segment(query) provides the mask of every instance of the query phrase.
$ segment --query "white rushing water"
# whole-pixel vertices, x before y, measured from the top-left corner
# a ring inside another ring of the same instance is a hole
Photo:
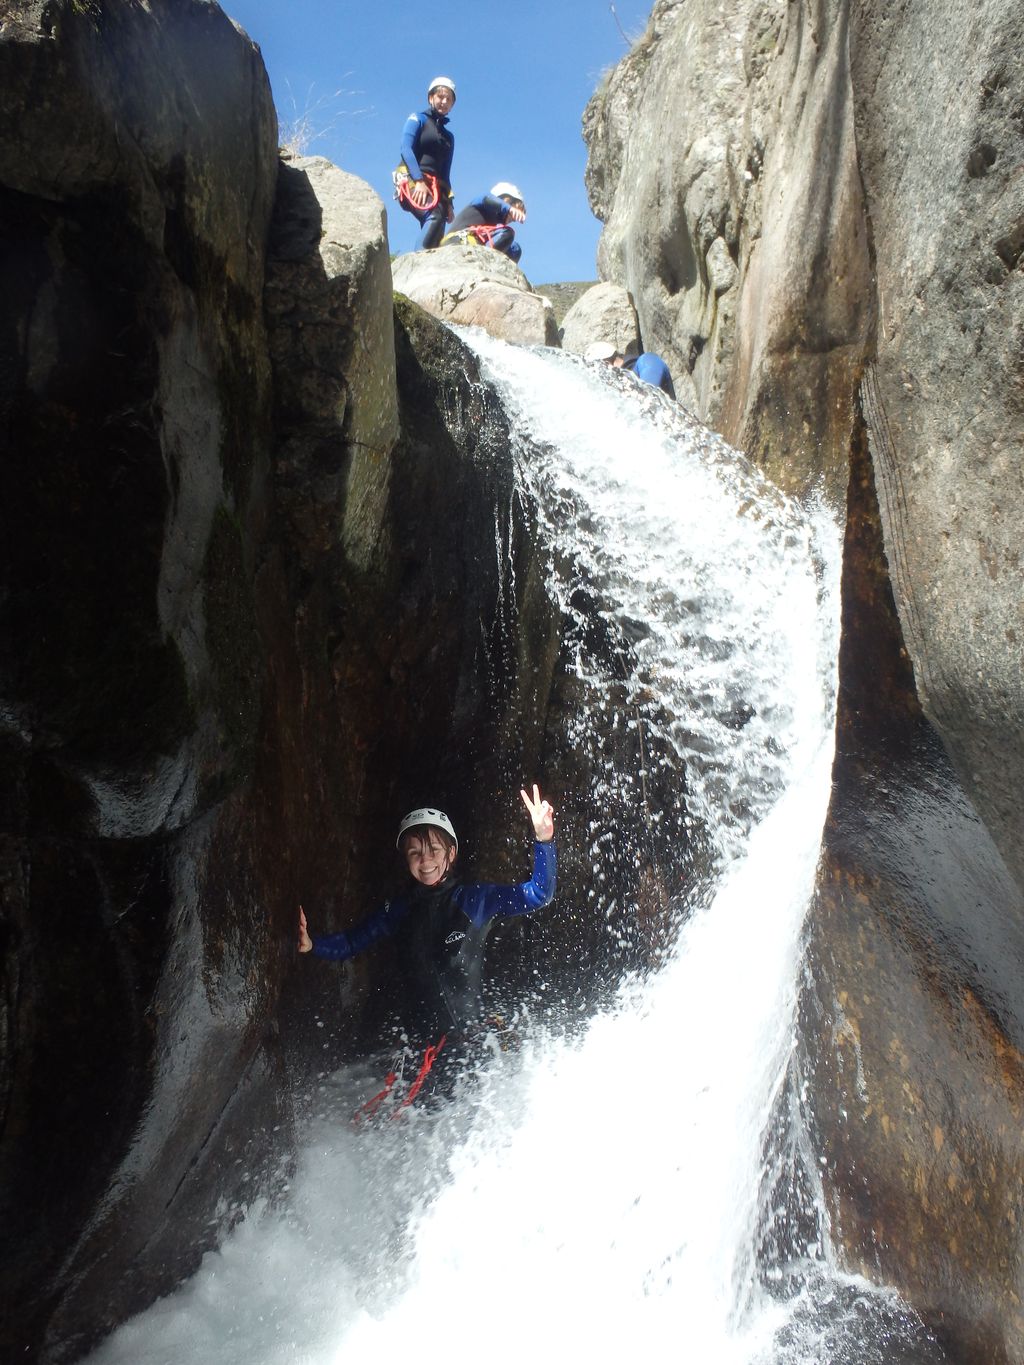
[[[447,1109],[372,1131],[353,1131],[345,1120],[374,1079],[349,1072],[323,1079],[283,1205],[253,1208],[188,1284],[122,1329],[92,1357],[93,1365],[166,1365],[193,1358],[223,1365],[319,1365],[356,1359],[475,1361],[670,1359],[716,1365],[777,1361],[818,1365],[830,1359],[820,1321],[793,1328],[808,1299],[806,1276],[788,1295],[769,1297],[756,1261],[765,1198],[765,1146],[793,1055],[803,919],[815,872],[830,777],[836,636],[837,531],[826,514],[790,503],[659,394],[570,357],[513,348],[473,333],[469,341],[527,443],[516,453],[525,494],[537,502],[552,563],[552,591],[570,613],[580,573],[597,593],[610,621],[628,622],[635,656],[620,715],[608,713],[606,682],[581,650],[579,666],[589,700],[573,723],[584,746],[597,726],[646,726],[664,758],[689,774],[678,827],[705,829],[715,875],[664,966],[646,981],[630,980],[588,1027],[570,1038],[539,1028]],[[640,794],[643,772],[602,774],[588,799],[600,806],[606,783]],[[806,1257],[838,1284],[813,1233]],[[597,880],[603,845],[592,847]]]

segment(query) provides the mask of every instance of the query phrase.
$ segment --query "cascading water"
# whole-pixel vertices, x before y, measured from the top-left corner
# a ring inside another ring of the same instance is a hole
[[[803,1208],[786,1209],[797,1148],[806,1147],[792,1082],[802,920],[812,887],[829,786],[836,635],[837,532],[825,513],[787,500],[654,389],[557,353],[512,348],[475,333],[466,338],[524,438],[516,452],[523,494],[534,502],[551,561],[551,588],[568,620],[579,619],[579,704],[571,742],[597,754],[601,734],[626,727],[640,736],[635,768],[594,760],[589,852],[594,866],[588,913],[609,914],[601,879],[610,841],[631,834],[630,822],[652,824],[662,848],[683,840],[702,849],[701,895],[674,887],[681,929],[660,969],[625,981],[582,1033],[566,1036],[550,1023],[527,1032],[521,1053],[488,1066],[447,1108],[371,1131],[353,1131],[344,1120],[374,1079],[353,1069],[323,1080],[289,1187],[277,1205],[255,1205],[188,1284],[116,1333],[92,1358],[93,1365],[159,1365],[194,1357],[228,1365],[318,1365],[368,1355],[385,1362],[419,1354],[452,1362],[646,1359],[816,1365],[940,1359],[915,1322],[886,1294],[831,1269],[825,1218],[814,1201],[813,1157],[803,1150]],[[579,589],[631,643],[629,675],[609,678],[586,646]],[[672,809],[651,805],[652,764],[678,779]],[[792,1215],[800,1234],[769,1236]]]

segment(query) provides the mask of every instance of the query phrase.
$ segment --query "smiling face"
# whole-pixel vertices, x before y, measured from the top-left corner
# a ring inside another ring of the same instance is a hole
[[[435,111],[443,115],[447,114],[455,102],[455,98],[451,90],[443,86],[439,86],[429,93],[429,102]]]
[[[402,841],[401,849],[411,876],[420,884],[428,887],[438,885],[448,873],[455,859],[455,849],[441,832],[431,827],[407,832]]]

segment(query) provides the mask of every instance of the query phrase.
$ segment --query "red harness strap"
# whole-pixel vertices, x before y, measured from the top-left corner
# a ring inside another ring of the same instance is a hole
[[[422,172],[422,179],[428,186],[431,195],[426,204],[416,204],[411,195],[409,188],[411,181],[407,178],[399,181],[396,188],[397,197],[400,202],[417,211],[429,211],[438,205],[440,194],[439,184],[436,176],[428,172]]]
[[[422,1065],[407,1094],[398,1106],[393,1117],[404,1108],[412,1104],[422,1088],[436,1059],[446,1042],[446,1035],[442,1035],[437,1043],[429,1045],[425,1050]]]
[[[495,234],[506,229],[507,225],[503,224],[490,225],[486,224],[479,224],[466,229],[467,235],[474,237],[481,246],[490,247]]]
[[[437,1058],[445,1044],[447,1035],[443,1035],[436,1044],[431,1044],[425,1049],[422,1063],[416,1076],[402,1100],[398,1103],[390,1117],[395,1118],[404,1109],[414,1102],[421,1090]],[[387,1075],[382,1089],[356,1110],[351,1121],[354,1126],[363,1119],[374,1117],[384,1102],[392,1095],[398,1078],[397,1072],[391,1071]]]
[[[391,1093],[397,1080],[397,1073],[393,1071],[388,1073],[383,1089],[358,1109],[353,1116],[352,1123],[357,1124],[361,1119],[375,1115],[378,1109]]]

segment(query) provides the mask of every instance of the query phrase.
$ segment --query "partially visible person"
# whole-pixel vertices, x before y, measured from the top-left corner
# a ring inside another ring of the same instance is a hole
[[[413,215],[422,228],[416,250],[436,247],[441,241],[445,226],[454,216],[451,182],[451,170],[454,151],[454,136],[448,128],[448,115],[456,100],[456,85],[448,76],[437,76],[429,85],[427,110],[409,115],[403,130],[399,165],[394,174],[396,196],[402,208]]]
[[[522,246],[514,240],[516,231],[508,223],[523,223],[527,217],[522,192],[511,182],[497,182],[488,193],[474,200],[455,216],[443,240],[444,244],[472,242],[498,250],[518,264],[522,254]]]
[[[624,368],[635,374],[637,378],[661,389],[672,398],[676,398],[674,386],[668,366],[661,357],[653,353],[643,352],[628,357],[618,350],[612,342],[598,341],[588,346],[584,354],[584,358],[591,361],[598,361],[610,364],[617,368]]]

